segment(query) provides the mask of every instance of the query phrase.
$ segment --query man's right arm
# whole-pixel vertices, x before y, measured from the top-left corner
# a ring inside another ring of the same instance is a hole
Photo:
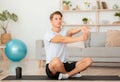
[[[59,43],[71,43],[80,41],[84,41],[88,39],[89,33],[88,28],[84,28],[80,30],[84,33],[80,36],[76,37],[63,36],[59,35],[54,36],[50,41],[52,42]]]
[[[57,35],[50,40],[51,42],[60,43],[71,43],[81,41],[83,41],[87,39],[87,38],[83,36],[85,35],[82,35],[78,37],[70,37],[58,35]]]

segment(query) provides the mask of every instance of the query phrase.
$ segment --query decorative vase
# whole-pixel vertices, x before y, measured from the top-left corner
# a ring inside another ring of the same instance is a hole
[[[5,44],[12,39],[11,36],[11,34],[9,33],[5,33],[1,34],[1,44]]]
[[[90,5],[85,5],[85,10],[89,10],[90,9]]]
[[[84,2],[85,10],[89,10],[90,8],[90,2]]]
[[[69,10],[69,6],[68,5],[64,5],[63,8],[63,10]]]
[[[87,21],[83,21],[83,24],[87,24]]]
[[[118,9],[119,8],[117,4],[114,4],[113,7],[113,9]]]

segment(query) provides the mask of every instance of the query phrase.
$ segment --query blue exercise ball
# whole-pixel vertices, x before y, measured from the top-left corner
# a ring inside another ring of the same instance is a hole
[[[27,48],[23,41],[16,39],[12,39],[14,40],[11,40],[6,44],[5,53],[7,57],[11,60],[16,62],[21,60],[25,57],[27,52]]]

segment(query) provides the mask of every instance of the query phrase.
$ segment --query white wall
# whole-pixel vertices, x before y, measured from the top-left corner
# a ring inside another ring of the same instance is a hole
[[[13,38],[19,39],[23,41],[24,41],[28,48],[28,52],[26,58],[29,59],[34,59],[35,57],[35,41],[39,39],[43,39],[43,36],[46,31],[50,28],[49,25],[50,27],[49,18],[49,14],[53,12],[54,11],[59,10],[60,6],[60,0],[0,0],[0,12],[2,12],[2,11],[7,9],[8,10],[11,12],[13,12],[17,14],[19,18],[18,22],[16,23],[10,23],[9,26],[9,31],[12,35]]]

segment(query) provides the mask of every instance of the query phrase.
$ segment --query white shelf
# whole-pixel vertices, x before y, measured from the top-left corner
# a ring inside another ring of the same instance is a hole
[[[63,12],[96,12],[109,11],[120,11],[120,9],[97,9],[95,10],[60,10]]]
[[[120,24],[98,24],[98,26],[120,26]]]
[[[92,24],[64,24],[61,26],[96,26],[98,25]]]
[[[120,24],[64,24],[61,26],[120,26]]]
[[[95,24],[83,24],[81,23],[81,24],[78,23],[78,24],[62,24],[63,27],[66,26],[66,27],[74,27],[74,26],[94,26],[94,27],[97,27],[97,31],[99,31],[99,28],[104,26],[104,27],[111,27],[111,26],[120,26],[120,24],[100,24],[100,21],[101,19],[100,19],[100,14],[102,12],[106,13],[107,11],[109,14],[111,11],[113,14],[114,12],[120,11],[120,8],[119,9],[88,9],[88,10],[82,10],[81,8],[80,10],[62,10],[62,7],[63,6],[61,1],[61,11],[63,13],[63,16],[65,14],[65,17],[67,14],[71,14],[71,17],[73,13],[77,13],[77,14],[82,12],[82,15],[83,13],[90,13],[91,14],[92,11],[92,15],[93,13],[96,14],[94,16],[95,19],[94,19],[94,22]],[[70,15],[68,15],[69,17]],[[60,0],[63,1],[63,0]],[[66,14],[66,13],[68,13]],[[76,18],[78,18],[76,17]],[[72,13],[72,14],[71,13]],[[89,14],[88,14],[89,15]],[[77,15],[76,15],[77,16]],[[104,15],[103,15],[104,16]],[[68,18],[68,17],[67,17]],[[82,18],[82,17],[81,17]],[[107,20],[107,19],[106,19]],[[65,22],[66,22],[66,21]]]
[[[96,12],[98,10],[62,10],[62,12]]]
[[[120,11],[120,9],[98,9],[97,11],[101,12],[104,11],[104,12],[107,11]]]

